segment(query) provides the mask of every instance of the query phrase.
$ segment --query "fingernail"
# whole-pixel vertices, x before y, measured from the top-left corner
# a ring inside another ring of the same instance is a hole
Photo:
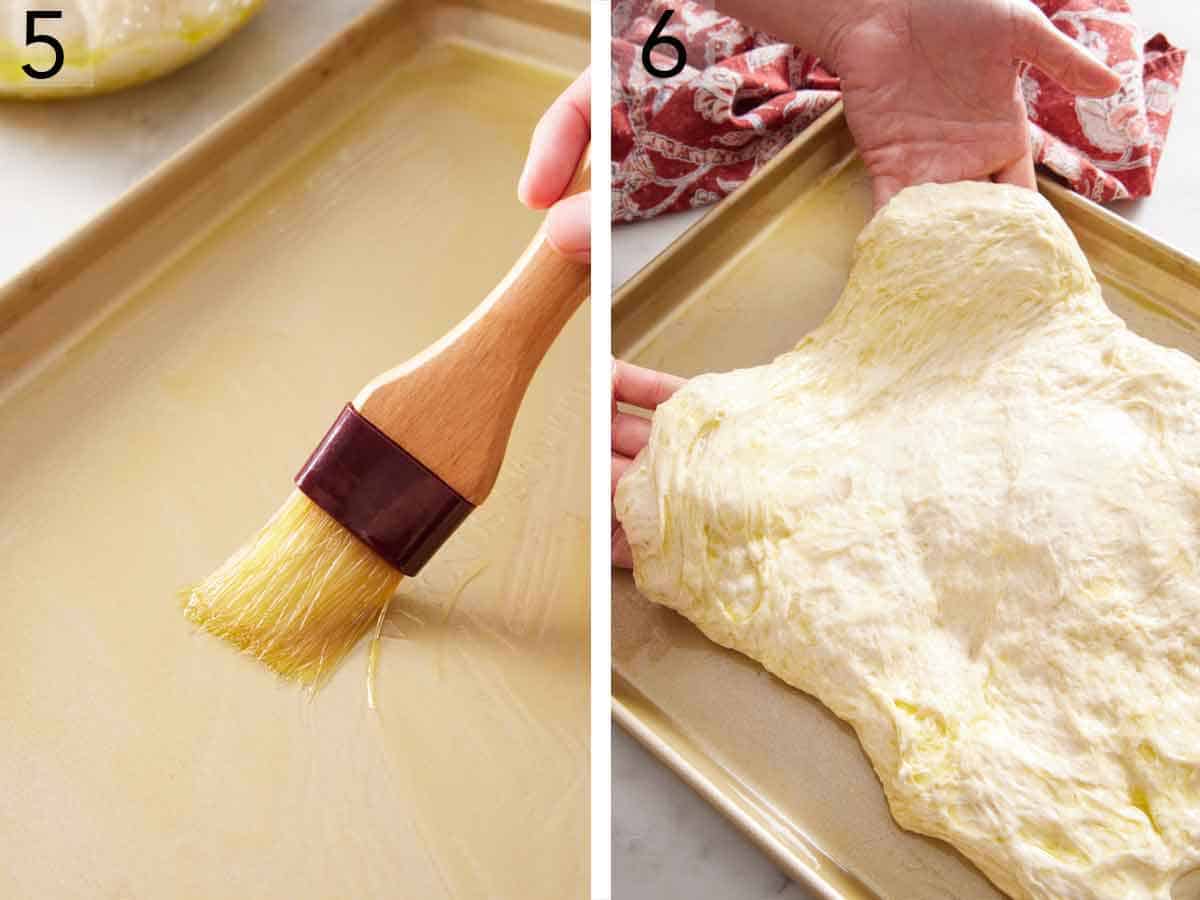
[[[520,202],[527,207],[532,208],[529,198],[529,159],[527,158],[520,176],[518,180],[517,191],[517,196]]]

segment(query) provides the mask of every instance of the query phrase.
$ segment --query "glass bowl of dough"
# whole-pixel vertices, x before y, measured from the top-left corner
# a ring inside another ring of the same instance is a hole
[[[240,28],[259,10],[266,0],[59,0],[53,4],[40,0],[11,0],[0,9],[0,98],[43,100],[107,93],[161,77],[202,56]]]

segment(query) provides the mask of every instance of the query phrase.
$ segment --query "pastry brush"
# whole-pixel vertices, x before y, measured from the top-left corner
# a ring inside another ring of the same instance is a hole
[[[544,223],[526,250],[495,289],[452,331],[409,361],[373,379],[343,410],[295,478],[296,489],[263,528],[207,579],[184,595],[187,618],[256,657],[281,675],[317,685],[383,614],[402,577],[416,575],[467,516],[488,497],[500,470],[511,428],[530,380],[560,330],[588,295],[589,269],[560,255],[549,242]],[[567,193],[577,193],[588,185],[590,168],[586,152]]]

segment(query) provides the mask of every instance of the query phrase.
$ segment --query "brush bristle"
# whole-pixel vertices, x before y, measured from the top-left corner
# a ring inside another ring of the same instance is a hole
[[[298,490],[294,492],[261,530],[201,584],[186,593],[185,616],[208,631],[227,640],[283,676],[313,686],[330,674],[342,659],[372,627],[397,588],[402,575]]]

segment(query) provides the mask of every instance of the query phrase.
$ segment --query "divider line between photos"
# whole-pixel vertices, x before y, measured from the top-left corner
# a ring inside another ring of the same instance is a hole
[[[610,563],[611,347],[611,126],[610,1],[593,1],[591,21],[592,94],[591,99],[592,147],[591,354],[591,632],[590,655],[591,713],[591,895],[594,900],[610,900],[612,893],[611,864],[611,567]]]

